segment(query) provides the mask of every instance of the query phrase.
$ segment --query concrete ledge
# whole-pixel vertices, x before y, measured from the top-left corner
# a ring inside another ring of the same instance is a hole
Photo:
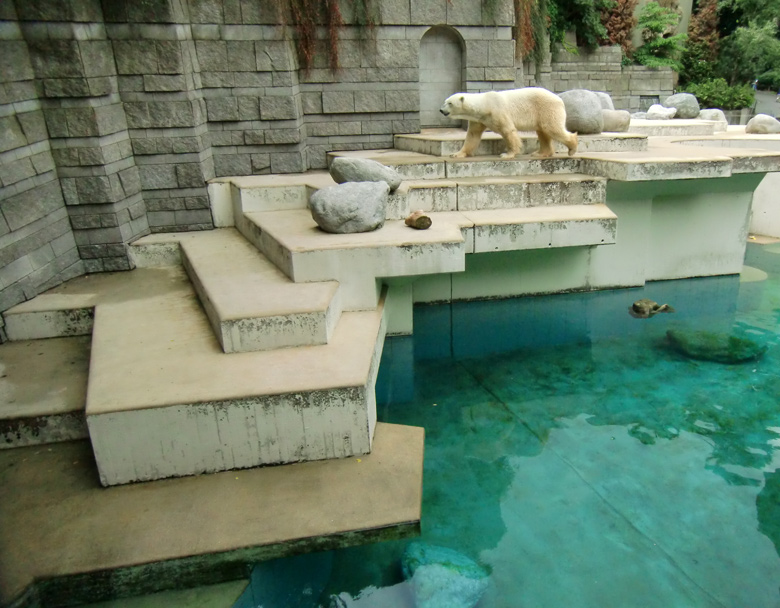
[[[419,534],[421,512],[424,429],[379,423],[372,453],[354,458],[255,469],[104,489],[97,482],[88,441],[52,445],[50,450],[23,448],[0,452],[0,487],[4,488],[0,507],[0,605],[57,607],[248,577],[251,563],[292,554],[331,549]]]
[[[74,295],[42,294],[33,299],[13,307],[3,314],[8,339],[12,341],[87,335],[91,335],[94,313],[94,298],[88,295]]]

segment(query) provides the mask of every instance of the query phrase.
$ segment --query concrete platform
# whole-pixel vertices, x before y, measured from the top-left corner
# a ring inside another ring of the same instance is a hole
[[[327,343],[341,315],[341,306],[337,282],[295,284],[234,229],[227,228],[206,232],[149,235],[134,242],[132,248],[136,264],[175,264],[180,259],[195,289],[224,352],[233,353]],[[159,250],[169,244],[181,248],[179,256],[167,255],[165,260],[160,260]]]
[[[0,605],[56,607],[248,577],[250,563],[281,556],[419,534],[424,433],[422,428],[378,424],[373,452],[362,457],[229,472],[104,489],[97,480],[88,441],[0,451]]]
[[[10,342],[0,345],[0,449],[58,442],[84,438],[88,435],[84,412],[85,407],[90,347],[89,336]]]

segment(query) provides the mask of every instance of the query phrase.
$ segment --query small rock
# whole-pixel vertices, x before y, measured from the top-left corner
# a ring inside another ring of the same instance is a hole
[[[405,224],[413,228],[422,230],[423,229],[428,229],[432,225],[432,221],[429,216],[425,215],[424,211],[420,210],[414,212],[405,219]]]
[[[675,118],[686,119],[698,118],[700,111],[700,107],[697,98],[693,95],[689,93],[678,93],[669,97],[662,103],[663,107],[670,108],[675,108],[677,111]]]
[[[466,556],[451,549],[428,544],[424,542],[413,542],[408,545],[402,558],[402,569],[405,578],[412,582],[417,608],[473,608],[479,601],[487,587],[489,574],[486,570]]]
[[[667,304],[660,305],[656,302],[649,299],[640,299],[632,304],[629,308],[629,313],[636,318],[648,318],[662,312],[667,313],[671,313],[675,312],[674,308]]]
[[[767,347],[749,339],[726,334],[704,331],[693,331],[669,330],[666,335],[671,346],[679,352],[691,358],[730,364],[756,360],[762,357],[766,351]]]
[[[770,115],[764,114],[756,114],[747,124],[745,130],[746,134],[773,134],[780,133],[780,121]]]
[[[676,108],[666,108],[659,104],[654,104],[648,109],[646,118],[649,120],[667,120],[675,117],[677,111]]]
[[[629,130],[631,115],[628,111],[622,110],[611,110],[605,109],[602,110],[603,122],[603,132],[625,132]]]
[[[567,116],[566,127],[569,131],[581,134],[598,134],[602,132],[603,126],[602,106],[598,96],[594,92],[583,89],[575,89],[558,94],[564,102]]]
[[[716,123],[714,132],[726,132],[728,127],[728,122],[724,112],[720,109],[716,108],[710,109],[702,109],[697,117],[701,120],[712,121]]]
[[[598,92],[594,92],[599,99],[601,106],[603,110],[615,110],[613,101],[611,97],[608,93],[604,92],[600,92],[596,91]]]
[[[631,119],[643,120],[647,119],[647,112],[635,112],[631,114]]]
[[[350,157],[336,157],[331,163],[329,171],[334,180],[340,184],[347,182],[374,182],[383,181],[387,183],[391,193],[395,191],[402,182],[401,176],[393,169],[373,160]]]
[[[351,182],[318,190],[310,197],[309,206],[313,219],[322,230],[332,233],[355,233],[372,231],[382,226],[385,220],[389,189],[386,181],[378,182]]]

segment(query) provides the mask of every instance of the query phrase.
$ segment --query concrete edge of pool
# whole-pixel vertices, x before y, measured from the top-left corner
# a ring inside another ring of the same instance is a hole
[[[0,482],[4,499],[0,503],[0,605],[16,608],[66,606],[164,590],[247,578],[253,562],[316,550],[326,550],[420,534],[424,437],[422,428],[379,423],[372,453],[361,457],[250,469],[106,488],[100,486],[89,444],[86,440],[0,451]]]

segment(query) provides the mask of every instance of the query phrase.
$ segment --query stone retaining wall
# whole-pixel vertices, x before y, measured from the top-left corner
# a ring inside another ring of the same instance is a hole
[[[0,3],[0,299],[0,312],[71,276],[89,272],[129,269],[127,244],[149,232],[198,230],[212,228],[206,185],[215,176],[297,172],[324,167],[327,151],[392,147],[394,134],[420,132],[421,116],[435,117],[441,80],[429,86],[424,82],[437,69],[437,56],[420,57],[422,36],[444,34],[430,49],[449,44],[461,55],[460,78],[464,90],[481,91],[539,84],[558,92],[578,86],[613,92],[617,106],[636,110],[643,89],[664,95],[670,91],[671,73],[649,79],[635,68],[621,69],[617,49],[551,57],[538,73],[514,59],[512,0],[498,0],[489,14],[485,4],[468,0],[388,0],[376,3],[379,25],[370,29],[353,24],[350,0],[341,2],[345,23],[339,45],[341,69],[333,73],[320,52],[309,71],[301,69],[290,32],[280,28],[274,3],[258,0],[9,0]]]

